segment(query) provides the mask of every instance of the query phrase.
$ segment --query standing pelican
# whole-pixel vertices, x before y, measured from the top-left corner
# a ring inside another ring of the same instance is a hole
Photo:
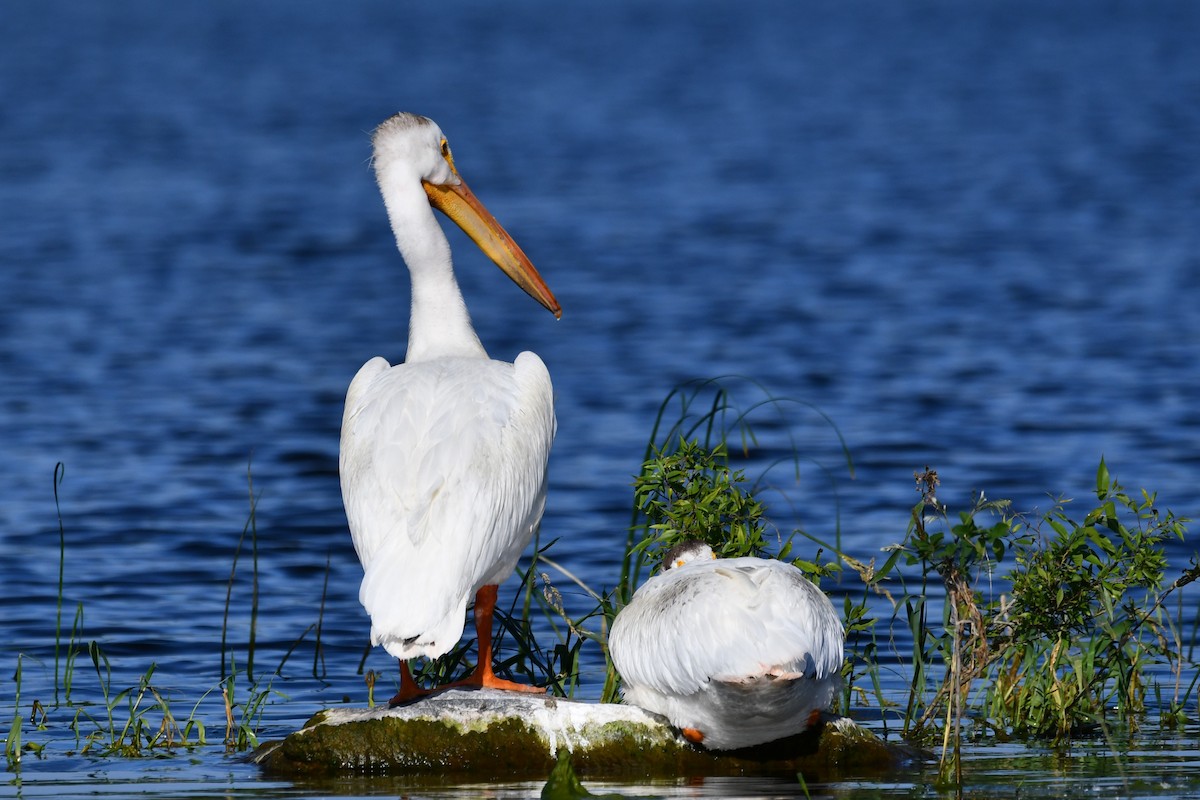
[[[367,361],[352,380],[347,393],[341,433],[340,471],[343,499],[354,545],[365,572],[358,597],[371,618],[371,640],[400,660],[401,686],[392,706],[422,695],[405,662],[419,656],[434,658],[448,652],[462,636],[467,602],[474,594],[479,663],[462,685],[530,691],[543,690],[498,679],[491,667],[491,627],[498,585],[510,575],[540,521],[545,505],[547,462],[556,427],[550,376],[539,356],[524,351],[512,363],[490,360],[472,326],[453,272],[449,243],[432,213],[435,207],[456,223],[511,279],[559,318],[561,307],[527,257],[460,178],[442,130],[428,118],[401,112],[382,123],[373,134],[373,165],[393,233],[411,277],[411,311],[406,361],[394,366],[380,356]]]
[[[716,560],[711,547],[700,542],[686,542],[666,552],[663,571],[647,580],[615,619],[608,639],[611,658],[622,679],[624,701],[667,717],[690,741],[718,751],[765,743],[804,731],[830,703],[839,685],[843,654],[844,628],[829,599],[795,567],[776,560],[747,557]]]

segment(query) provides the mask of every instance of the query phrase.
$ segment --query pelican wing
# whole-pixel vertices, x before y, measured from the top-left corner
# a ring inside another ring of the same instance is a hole
[[[477,358],[450,358],[389,367],[382,358],[366,363],[348,391],[341,441],[341,467],[343,498],[354,544],[365,572],[359,598],[372,618],[373,639],[401,658],[422,654],[433,656],[446,652],[462,634],[464,608],[470,595],[482,585],[501,582],[510,573],[540,520],[545,504],[546,462],[555,431],[551,383],[545,366],[535,354],[522,353],[513,364]]]
[[[841,623],[828,598],[795,568],[774,560],[740,558],[694,563],[653,576],[639,589],[631,603],[616,617],[610,637],[610,652],[623,680],[632,685],[645,686],[663,693],[692,694],[711,681],[738,682],[765,676],[825,678],[837,673],[842,664],[844,635]]]

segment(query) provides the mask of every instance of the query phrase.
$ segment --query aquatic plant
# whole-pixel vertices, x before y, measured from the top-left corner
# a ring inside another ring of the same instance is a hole
[[[634,479],[634,503],[645,516],[646,527],[652,532],[634,546],[635,553],[645,553],[653,561],[658,561],[665,550],[685,540],[694,539],[708,543],[719,557],[757,556],[767,551],[770,545],[766,538],[765,505],[746,489],[744,470],[734,470],[729,466],[727,449],[723,441],[710,449],[701,446],[698,441],[681,438],[671,452],[660,452],[644,464],[641,473]]]
[[[22,755],[22,737],[23,717],[20,706],[22,675],[22,654],[18,654],[15,675],[14,673],[15,690],[13,718],[5,738],[5,756],[8,767],[12,769],[19,765]]]
[[[853,459],[842,435],[830,418],[811,404],[788,398],[776,398],[755,381],[732,376],[687,382],[673,388],[659,406],[643,456],[641,472],[634,478],[634,501],[616,598],[618,606],[629,602],[649,564],[655,563],[662,544],[687,537],[684,531],[703,539],[723,555],[762,553],[772,547],[765,537],[769,526],[761,496],[774,487],[770,482],[775,466],[789,466],[791,485],[799,481],[803,461],[815,466],[826,476],[832,497],[835,544],[841,544],[836,473],[805,454],[796,438],[797,421],[787,412],[797,408],[817,417],[825,432],[835,435],[849,477],[854,477]],[[762,428],[770,427],[783,441],[772,448],[781,454],[765,465],[753,481],[748,480],[744,470],[730,468],[731,453],[747,458],[759,445]],[[784,538],[777,529],[775,546],[785,554],[792,534]],[[748,403],[741,400],[748,392],[755,397]],[[721,532],[728,532],[730,541],[721,541]]]
[[[231,653],[229,674],[219,683],[224,707],[226,725],[223,743],[228,752],[240,752],[258,746],[257,734],[267,702],[272,694],[286,700],[285,696],[273,689],[271,678],[264,682],[255,680],[248,672],[239,673],[235,660]],[[238,700],[239,675],[243,675],[251,682],[246,691],[246,698]]]
[[[1133,726],[1145,711],[1146,669],[1152,664],[1168,664],[1177,676],[1183,666],[1182,654],[1170,646],[1172,622],[1162,611],[1168,597],[1200,577],[1196,560],[1165,588],[1167,561],[1162,542],[1169,538],[1184,540],[1186,520],[1158,509],[1154,494],[1129,495],[1114,478],[1102,459],[1096,474],[1096,505],[1078,519],[1068,513],[1069,503],[1061,500],[1034,521],[1009,513],[1002,504],[979,503],[946,530],[932,531],[932,521],[946,521],[945,511],[925,497],[915,510],[908,537],[909,562],[939,575],[948,593],[946,633],[924,637],[952,668],[914,726],[916,732],[948,702],[960,703],[975,680],[986,677],[982,706],[991,725],[1016,734],[1061,738],[1104,723],[1115,712],[1118,721]],[[1012,563],[1000,582],[1008,593],[982,592],[976,582],[984,570],[993,574],[1009,555]],[[986,510],[1000,514],[991,526],[979,525],[976,518]],[[932,507],[936,513],[928,519],[923,513]]]
[[[170,709],[167,699],[151,683],[157,665],[151,664],[135,686],[113,691],[111,663],[98,642],[89,643],[88,652],[96,673],[101,694],[103,717],[98,719],[89,713],[90,705],[77,705],[70,727],[75,734],[80,753],[107,756],[139,757],[145,751],[170,748],[189,744]]]
[[[248,534],[250,538],[251,554],[251,611],[247,642],[246,671],[247,675],[253,676],[254,658],[256,639],[258,604],[258,566],[257,507],[259,498],[254,491],[252,472],[249,463],[247,469],[247,486],[249,498],[249,514],[234,551],[229,578],[227,582],[220,647],[219,671],[222,683],[227,679],[226,668],[227,660],[232,664],[231,654],[227,647],[230,610],[236,579],[239,560]]]
[[[59,554],[58,587],[56,602],[55,633],[55,701],[58,701],[59,673],[59,663],[62,622],[63,589],[65,573],[65,529],[63,523],[58,491],[60,485],[65,475],[65,465],[61,462],[57,462],[54,469],[53,481],[54,499],[59,537]],[[71,685],[68,679],[65,686]],[[69,687],[67,692],[69,696]]]

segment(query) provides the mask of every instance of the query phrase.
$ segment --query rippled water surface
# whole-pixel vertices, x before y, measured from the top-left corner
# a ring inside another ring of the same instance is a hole
[[[59,543],[53,476],[57,462],[65,552],[64,625],[83,604],[85,639],[100,641],[123,688],[150,667],[184,718],[196,703],[213,731],[224,727],[217,686],[226,585],[255,492],[259,568],[256,663],[272,668],[319,618],[323,650],[316,664],[311,630],[286,662],[261,733],[280,737],[325,704],[366,702],[358,668],[369,626],[356,598],[360,575],[341,509],[336,460],[343,392],[368,357],[403,358],[409,291],[368,166],[368,130],[397,109],[424,113],[440,122],[471,185],[538,265],[565,308],[559,323],[510,286],[460,234],[451,235],[461,281],[481,337],[495,358],[535,349],[554,375],[560,423],[543,532],[562,562],[597,587],[617,580],[630,487],[659,403],[678,381],[735,374],[822,411],[838,427],[855,462],[852,480],[832,429],[807,405],[765,431],[764,462],[792,436],[813,460],[776,510],[781,525],[833,537],[866,559],[904,534],[916,468],[939,469],[943,500],[962,506],[979,489],[1029,510],[1060,494],[1085,500],[1101,455],[1126,486],[1151,488],[1177,514],[1200,517],[1200,7],[1188,2],[789,3],[679,2],[486,3],[7,3],[3,9],[0,91],[0,708],[12,709],[17,653],[23,654],[22,704],[52,693]],[[258,797],[398,793],[408,789],[360,784],[313,788],[263,780],[253,767],[209,749],[165,760],[98,760],[64,755],[75,742],[56,740],[0,783],[0,793]],[[1104,793],[1200,796],[1172,765],[1195,768],[1195,731],[1186,747],[1157,748],[1166,778],[1123,761]],[[734,782],[615,789],[661,796],[797,796],[797,786]],[[892,782],[809,787],[815,796],[920,796],[936,793],[920,772]],[[1007,760],[1001,769],[1030,770],[1028,793],[1086,792],[1096,776]],[[245,554],[234,586],[230,636],[243,659],[252,603]],[[460,795],[527,796],[537,786],[461,787]],[[366,664],[391,676],[394,665],[377,651]],[[1196,549],[1190,542],[1171,545],[1178,566]],[[599,693],[594,658],[583,694]]]

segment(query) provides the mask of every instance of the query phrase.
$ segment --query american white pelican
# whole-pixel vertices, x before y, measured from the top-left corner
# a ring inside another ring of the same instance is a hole
[[[613,622],[609,638],[610,655],[622,679],[624,701],[666,717],[688,739],[709,749],[728,750],[760,744],[803,732],[828,706],[838,689],[843,658],[844,628],[829,599],[796,568],[781,561],[748,557],[717,560],[708,544],[690,541],[671,549],[664,558],[663,571],[647,580]]]
[[[371,619],[371,640],[400,660],[401,686],[393,705],[423,694],[414,682],[406,661],[419,656],[434,658],[448,652],[462,636],[467,601],[474,593],[479,665],[462,684],[528,691],[543,690],[498,679],[491,667],[491,627],[498,585],[510,575],[540,521],[545,505],[547,460],[556,429],[550,376],[539,356],[524,351],[512,363],[490,360],[476,334],[454,275],[448,241],[433,215],[434,207],[449,216],[514,281],[558,318],[560,306],[524,253],[461,180],[442,130],[427,118],[401,112],[382,123],[373,134],[373,165],[397,245],[410,271],[412,298],[407,354],[404,363],[393,366],[381,357],[372,358],[359,370],[348,389],[341,432],[340,471],[343,499],[355,548],[365,572],[359,596]]]

